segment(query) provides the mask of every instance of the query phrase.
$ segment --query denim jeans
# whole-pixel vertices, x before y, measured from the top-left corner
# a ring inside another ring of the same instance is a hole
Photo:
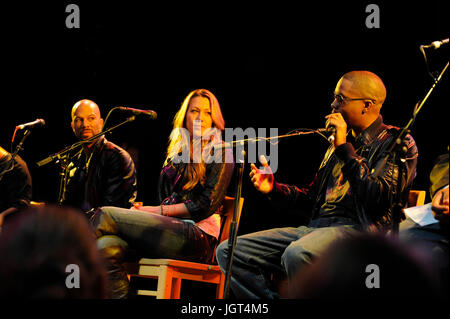
[[[317,220],[307,226],[278,228],[262,231],[241,236],[237,238],[232,265],[230,286],[236,298],[258,298],[271,299],[280,297],[277,289],[274,285],[273,276],[278,275],[289,278],[293,278],[301,270],[302,266],[311,263],[312,259],[318,256],[335,240],[353,234],[357,231],[353,225],[345,225],[345,222],[328,223],[324,224]],[[216,251],[217,261],[225,274],[228,256],[228,241],[219,245]]]
[[[116,207],[102,207],[91,219],[91,223],[94,228],[97,238],[97,244],[100,249],[117,245],[122,247],[126,250],[131,249],[141,257],[152,258],[168,258],[199,262],[211,262],[213,255],[217,239],[205,233],[193,223],[179,219],[136,210],[125,209]]]

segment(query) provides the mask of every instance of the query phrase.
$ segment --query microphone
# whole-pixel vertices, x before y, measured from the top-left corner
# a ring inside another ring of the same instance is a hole
[[[321,128],[317,129],[317,133],[318,132],[327,136],[328,136],[328,140],[332,145],[334,142],[335,138],[336,128],[333,126],[329,126],[326,128]]]
[[[434,49],[438,49],[441,45],[449,43],[449,38],[438,41],[435,41],[428,45],[421,45],[421,48],[429,48],[433,47]]]
[[[35,127],[41,127],[45,125],[45,121],[42,119],[36,119],[35,121],[22,124],[21,124],[17,126],[16,125],[16,129],[31,129]]]
[[[127,107],[123,107],[119,106],[118,108],[120,111],[129,112],[130,112],[135,115],[145,115],[149,117],[150,117],[150,119],[154,120],[157,118],[157,114],[155,111],[149,110],[143,110],[132,108]]]

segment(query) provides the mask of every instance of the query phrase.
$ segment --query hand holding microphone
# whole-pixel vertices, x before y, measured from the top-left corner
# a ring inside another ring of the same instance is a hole
[[[341,113],[332,113],[326,116],[325,115],[326,120],[326,124],[325,126],[328,131],[333,131],[335,132],[331,135],[335,137],[329,141],[335,145],[333,146],[337,147],[342,144],[346,143],[347,128],[347,124],[343,118]]]

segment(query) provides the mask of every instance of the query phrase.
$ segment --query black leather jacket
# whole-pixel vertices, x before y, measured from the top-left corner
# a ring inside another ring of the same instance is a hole
[[[26,163],[17,155],[14,160],[14,165],[12,168],[12,156],[8,153],[3,154],[3,157],[0,151],[0,175],[0,212],[12,207],[20,209],[28,207],[32,196],[32,179]]]
[[[103,206],[113,206],[126,208],[130,208],[133,204],[136,198],[137,192],[137,183],[135,166],[133,161],[128,152],[113,143],[108,141],[103,137],[98,140],[94,146],[92,157],[89,162],[88,168],[86,174],[86,158],[85,154],[82,150],[76,155],[68,166],[69,178],[64,195],[63,204],[70,205],[80,208],[84,211]]]
[[[373,176],[376,169],[382,162],[388,152],[388,148],[399,132],[398,128],[384,124],[381,116],[352,143],[348,142],[334,149],[332,145],[328,150],[313,181],[309,186],[301,188],[274,182],[274,190],[270,194],[271,198],[293,203],[300,201],[309,205],[311,213],[309,217],[315,219],[331,217],[346,220],[345,224],[352,224],[366,228],[373,225],[384,229],[391,225],[392,221],[391,203],[396,193],[399,168],[396,162],[390,157],[379,176]],[[406,203],[408,193],[416,173],[418,152],[415,142],[411,136],[407,135],[404,141],[407,148],[406,160],[401,178],[402,188],[402,200]],[[327,202],[330,192],[334,191],[327,182],[334,176],[339,176],[342,189],[339,200],[331,204]]]

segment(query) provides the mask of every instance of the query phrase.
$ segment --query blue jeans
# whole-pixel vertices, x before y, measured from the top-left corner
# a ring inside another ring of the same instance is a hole
[[[338,222],[324,227],[319,221],[315,221],[307,226],[278,228],[262,231],[237,237],[231,273],[231,288],[236,298],[263,298],[268,299],[279,298],[279,294],[274,284],[273,275],[287,276],[288,280],[296,275],[304,265],[311,263],[312,259],[320,255],[330,244],[336,240],[353,234],[357,231],[354,226]],[[225,274],[228,256],[228,240],[219,245],[216,251],[217,261]]]
[[[199,262],[211,262],[213,255],[217,239],[205,233],[198,227],[190,222],[175,218],[168,217],[141,211],[114,207],[102,207],[91,219],[97,238],[97,244],[100,250],[112,246],[120,246],[127,250],[131,248],[140,256],[150,258],[168,258]]]

